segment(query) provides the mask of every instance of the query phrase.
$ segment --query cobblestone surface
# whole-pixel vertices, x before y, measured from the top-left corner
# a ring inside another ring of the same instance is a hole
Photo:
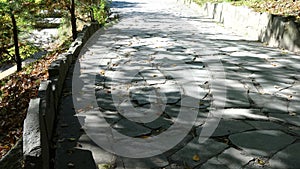
[[[70,168],[114,168],[123,169],[140,168],[151,169],[158,168],[173,169],[196,168],[206,169],[219,168],[229,169],[244,168],[288,168],[293,169],[299,167],[300,109],[300,81],[299,72],[300,56],[289,52],[267,47],[260,43],[247,40],[215,23],[210,19],[172,0],[158,1],[132,0],[113,1],[114,10],[120,14],[120,21],[112,26],[97,32],[82,50],[80,61],[81,71],[72,68],[66,80],[57,126],[55,169]],[[220,121],[210,121],[216,100],[226,102]],[[144,140],[149,143],[159,136],[163,138],[159,144],[147,148],[148,144],[136,144],[134,140]],[[91,104],[82,104],[83,99],[71,97],[79,93],[86,96],[86,103],[94,98],[97,108]],[[114,150],[123,149],[121,155],[110,149],[100,146],[103,142]],[[215,125],[216,129],[214,133],[207,133],[206,126]],[[217,99],[224,86],[226,86],[226,97]],[[75,83],[72,77],[79,74],[83,80]],[[221,62],[223,66],[216,69],[212,66],[213,62]],[[227,76],[222,79],[214,76],[224,71]],[[93,88],[94,94],[85,93],[88,88]],[[130,148],[120,146],[116,143],[126,143]],[[155,156],[146,156],[147,152]],[[83,79],[94,79],[88,82]],[[157,153],[159,149],[166,150]],[[135,157],[129,157],[136,152]],[[204,142],[199,139],[200,134]],[[218,83],[212,82],[218,79]]]

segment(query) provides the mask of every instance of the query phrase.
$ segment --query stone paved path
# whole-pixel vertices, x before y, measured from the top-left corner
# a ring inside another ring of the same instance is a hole
[[[198,13],[171,0],[155,0],[151,1],[141,0],[126,0],[122,1],[113,1],[113,6],[120,14],[121,18],[119,22],[108,28],[100,31],[91,39],[83,50],[80,60],[73,68],[66,80],[58,118],[55,168],[85,168],[152,169],[156,168],[175,169],[195,168],[200,169],[213,169],[262,168],[295,169],[300,167],[300,115],[300,78],[299,74],[300,56],[282,50],[266,47],[260,43],[246,40]]]

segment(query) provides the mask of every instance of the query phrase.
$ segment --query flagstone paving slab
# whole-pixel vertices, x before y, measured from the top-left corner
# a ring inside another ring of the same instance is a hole
[[[247,132],[230,135],[229,138],[233,144],[237,146],[245,151],[249,154],[257,156],[269,156],[295,141],[296,139],[293,137],[280,131],[272,130],[261,130],[257,131],[247,131]]]

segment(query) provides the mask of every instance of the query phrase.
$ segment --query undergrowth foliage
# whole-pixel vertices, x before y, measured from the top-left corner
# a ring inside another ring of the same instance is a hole
[[[52,61],[56,58],[57,54],[52,54],[40,60],[23,70],[19,72],[14,74],[8,78],[3,79],[0,83],[1,84],[0,91],[0,126],[0,158],[9,151],[12,146],[21,138],[22,134],[23,121],[26,115],[27,110],[30,99],[37,97],[39,85],[41,81],[47,79],[48,75],[47,71],[49,66]]]
[[[46,56],[24,68],[20,71],[12,75],[0,80],[0,159],[11,149],[22,136],[23,121],[26,116],[28,106],[31,99],[37,97],[40,81],[48,79],[48,68],[52,62],[56,59],[59,54],[67,50],[72,41],[70,37],[66,37],[55,49],[55,50]],[[102,0],[95,4],[90,2],[85,2],[81,0],[75,5],[76,11],[76,18],[90,18],[90,21],[97,21],[101,24],[105,23],[108,17],[109,9],[109,2]],[[0,41],[0,66],[1,64],[1,59],[7,57],[11,57],[14,55],[13,51],[13,47],[11,39],[7,38],[12,36],[10,21],[8,15],[2,9],[6,9],[3,7],[9,7],[7,0],[0,0],[0,13],[3,12],[0,16],[0,21],[5,21],[0,27],[1,31],[5,33],[0,35],[0,40],[5,39],[5,41]],[[55,1],[26,0],[26,1],[15,0],[14,3],[18,3],[27,6],[31,3],[45,3],[41,10],[45,10],[45,7],[49,7],[49,12],[55,12],[55,9],[64,10],[68,10],[71,5],[68,0],[63,0],[65,3],[55,3]],[[31,46],[22,42],[17,44],[20,48],[20,53],[24,56],[30,55],[39,49]],[[21,9],[18,15],[14,12],[16,18],[22,14],[27,15]],[[64,15],[63,17],[67,18],[71,15]],[[88,5],[79,5],[85,3]],[[65,5],[60,7],[56,5]],[[89,14],[83,13],[89,11]],[[8,8],[8,12],[12,11]],[[18,25],[22,25],[19,21]],[[84,11],[84,12],[77,12],[79,11]]]

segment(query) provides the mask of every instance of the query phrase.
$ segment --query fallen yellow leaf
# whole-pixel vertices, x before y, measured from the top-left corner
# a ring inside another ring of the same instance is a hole
[[[147,139],[151,136],[143,135],[145,136],[141,136],[142,139]]]
[[[7,145],[3,146],[4,149],[8,149],[11,148]]]
[[[262,159],[257,159],[257,163],[261,165],[265,165],[265,161],[261,160]]]
[[[109,169],[113,167],[109,164],[98,164],[98,169]]]
[[[192,159],[194,160],[192,161],[199,161],[200,160],[200,156],[197,154],[195,154]]]
[[[101,75],[105,75],[105,70],[101,70],[100,73]]]

